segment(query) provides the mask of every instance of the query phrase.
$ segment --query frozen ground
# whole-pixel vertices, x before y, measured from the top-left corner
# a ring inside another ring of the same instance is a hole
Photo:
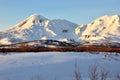
[[[110,78],[119,73],[120,73],[120,56],[118,56],[108,55],[106,59],[103,53],[99,54],[90,54],[86,52],[80,53],[82,52],[40,52],[38,53],[11,53],[7,55],[0,55],[0,80],[75,80],[74,77],[75,65],[75,61],[77,61],[78,67],[78,69],[81,73],[84,80],[88,79],[89,75],[88,74],[88,70],[89,66],[96,64],[99,66],[99,70],[101,67],[104,68],[110,72],[109,77]]]

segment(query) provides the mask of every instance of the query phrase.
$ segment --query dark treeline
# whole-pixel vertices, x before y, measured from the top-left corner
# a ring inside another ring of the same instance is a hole
[[[53,51],[66,52],[70,51],[77,52],[116,52],[120,53],[120,47],[115,47],[107,45],[98,45],[100,46],[96,45],[85,45],[81,44],[71,43],[62,42],[54,40],[44,40],[46,41],[41,40],[43,41],[39,41],[25,42],[19,43],[8,45],[1,45],[0,48],[0,52],[38,52]]]

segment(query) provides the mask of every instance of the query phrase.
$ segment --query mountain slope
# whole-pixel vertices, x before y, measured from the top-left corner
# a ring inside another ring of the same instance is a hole
[[[120,42],[120,17],[119,15],[107,16],[103,16],[96,19],[90,23],[85,25],[83,24],[78,26],[77,24],[70,22],[66,20],[54,19],[56,20],[51,20],[44,17],[43,16],[34,14],[29,17],[16,25],[7,30],[3,31],[0,32],[0,44],[9,44],[19,42],[29,41],[38,40],[49,39],[53,40],[68,41],[72,40],[77,41],[83,41],[94,42],[107,41],[105,42],[111,41],[115,41]]]
[[[76,35],[79,36],[80,39],[90,41],[95,41],[108,39],[116,41],[119,41],[120,40],[119,36],[120,38],[120,16],[118,15],[115,15],[111,16],[105,16],[101,17],[86,25],[82,25],[78,26],[75,30]]]
[[[34,14],[35,15],[32,15],[26,19],[9,29],[4,31],[0,32],[0,43],[3,44],[13,43],[27,41],[37,40],[44,39],[51,39],[64,40],[62,39],[69,40],[77,40],[77,38],[75,34],[74,33],[74,29],[76,28],[77,24],[70,22],[66,20],[50,20],[42,16]]]

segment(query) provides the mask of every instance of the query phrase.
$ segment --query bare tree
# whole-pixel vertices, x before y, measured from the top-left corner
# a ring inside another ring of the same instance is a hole
[[[98,80],[98,76],[99,74],[97,70],[98,69],[98,65],[94,64],[94,65],[89,67],[89,74],[90,80]]]
[[[106,71],[106,70],[102,68],[101,71],[101,73],[100,77],[101,75],[101,80],[106,80],[109,73],[109,71]]]
[[[120,80],[120,72],[115,78],[114,80]]]
[[[58,80],[56,78],[56,75],[54,79],[54,80]]]
[[[105,40],[105,45],[109,47],[109,43],[111,42],[111,37],[105,37],[106,39],[105,38],[106,42]]]
[[[75,76],[75,80],[82,80],[81,74],[78,69],[77,64],[77,60],[75,60],[75,70],[74,74]]]
[[[34,76],[30,79],[33,80],[44,80],[38,75]]]

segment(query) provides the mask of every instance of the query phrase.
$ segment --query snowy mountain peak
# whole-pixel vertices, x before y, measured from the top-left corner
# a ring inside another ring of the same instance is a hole
[[[42,16],[37,14],[34,14],[30,16],[30,20],[31,18],[33,22],[38,23],[42,22],[43,21],[48,20],[48,19]]]
[[[45,21],[49,20],[48,19],[40,15],[34,14],[32,15],[19,23],[11,28],[10,30],[13,29],[19,29],[30,28],[34,25],[40,25],[38,26],[42,25],[40,26],[44,25]]]
[[[115,41],[115,39],[118,40],[120,40],[119,36],[120,38],[120,16],[118,15],[114,15],[110,16],[106,15],[101,17],[100,17],[96,19],[90,23],[83,27],[85,28],[82,33],[80,33],[78,34],[82,40],[93,41],[101,40],[105,40],[107,38],[112,38],[110,39]],[[80,29],[76,30],[78,31],[82,29],[81,27]]]
[[[45,39],[61,40],[68,41],[105,41],[107,39],[111,39],[111,40],[120,42],[120,16],[116,14],[116,15],[111,16],[107,15],[100,17],[96,19],[90,23],[85,25],[83,24],[78,26],[78,25],[69,21],[65,20],[58,19],[52,20],[50,20],[40,15],[34,14],[19,23],[11,28],[7,30],[3,31],[0,32],[0,44],[16,43],[17,42],[29,41]]]
[[[3,44],[3,42],[7,44],[9,43],[11,43],[9,44],[18,42],[31,41],[36,40],[47,39],[62,40],[76,40],[77,38],[75,34],[74,35],[74,30],[77,26],[77,24],[71,22],[66,20],[54,19],[56,20],[50,20],[40,15],[34,14],[32,15],[19,23],[11,28],[2,32],[0,32],[0,44]]]
[[[107,15],[103,16],[98,18],[93,21],[96,21],[103,22],[103,21],[107,22],[111,20],[116,20],[120,19],[120,17],[117,13],[116,15],[111,15],[113,16]]]
[[[113,14],[113,17],[118,18],[120,18],[120,15],[119,14],[115,14],[114,16]]]

